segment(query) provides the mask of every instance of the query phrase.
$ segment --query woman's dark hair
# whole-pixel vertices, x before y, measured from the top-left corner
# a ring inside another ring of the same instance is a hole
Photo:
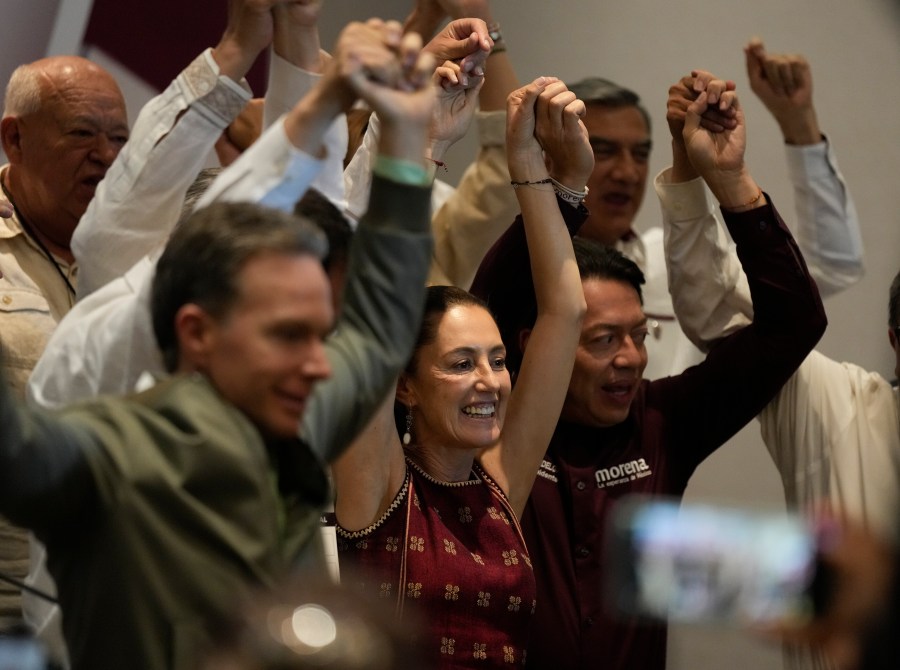
[[[404,373],[411,376],[417,371],[418,357],[421,348],[434,341],[437,336],[438,325],[444,314],[452,308],[458,306],[478,306],[490,313],[490,309],[484,301],[468,292],[455,286],[431,286],[426,289],[425,305],[422,321],[412,354],[407,364]],[[394,412],[396,425],[399,433],[405,432],[407,408],[399,402],[395,402]]]

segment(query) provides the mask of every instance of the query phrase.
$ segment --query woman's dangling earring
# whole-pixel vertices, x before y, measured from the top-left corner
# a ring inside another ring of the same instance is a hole
[[[412,438],[411,433],[412,425],[413,421],[410,406],[407,408],[405,432],[402,437],[402,442],[404,446],[408,446],[410,443]]]

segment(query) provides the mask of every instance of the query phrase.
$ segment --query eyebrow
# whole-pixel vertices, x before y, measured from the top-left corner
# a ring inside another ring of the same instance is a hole
[[[103,124],[97,122],[95,118],[89,116],[77,115],[79,116],[69,117],[66,121],[66,125],[70,126],[85,125],[90,126],[95,129],[100,130],[103,128]],[[114,132],[123,132],[127,134],[129,132],[129,128],[127,124],[121,124],[117,123],[110,129]]]
[[[631,331],[646,326],[649,321],[649,317],[645,316],[642,320],[631,326],[621,324],[601,323],[594,324],[584,331],[587,334],[591,334],[597,331]]]
[[[471,355],[476,354],[481,350],[475,347],[464,346],[453,349],[444,355],[450,356],[462,354]],[[502,343],[491,347],[487,353],[505,352],[505,347]]]

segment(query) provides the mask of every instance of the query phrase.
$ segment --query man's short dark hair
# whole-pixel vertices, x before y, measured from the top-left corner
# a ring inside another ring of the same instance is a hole
[[[512,374],[517,373],[521,365],[523,354],[519,346],[519,338],[521,330],[532,328],[537,317],[537,305],[530,271],[523,267],[520,272],[510,273],[496,279],[487,296],[488,307],[494,315],[507,350],[506,365]],[[576,236],[573,243],[576,261],[582,281],[589,279],[604,279],[622,282],[632,286],[643,304],[641,286],[645,281],[643,273],[637,265],[617,250]]]
[[[634,107],[640,112],[646,124],[649,133],[651,129],[651,121],[649,113],[642,104],[638,94],[609,80],[598,77],[589,77],[567,85],[569,89],[586,104],[594,104],[613,109],[617,108]]]
[[[896,328],[900,327],[900,272],[898,272],[891,284],[889,296],[889,327]]]
[[[589,279],[596,279],[617,281],[628,284],[634,288],[643,306],[642,286],[645,282],[645,277],[636,263],[614,248],[602,245],[594,241],[578,237],[574,237],[573,245],[576,261],[582,281]]]
[[[300,217],[250,203],[215,203],[191,214],[173,233],[157,265],[151,293],[151,311],[154,332],[167,369],[171,372],[177,368],[179,355],[175,324],[175,315],[185,304],[196,304],[216,318],[222,318],[234,302],[240,289],[234,281],[246,262],[257,255],[268,252],[295,255],[311,255],[319,259],[326,253],[327,243],[323,234],[310,222]]]
[[[315,189],[309,189],[295,205],[294,213],[310,221],[325,234],[328,244],[328,252],[321,261],[327,273],[333,265],[344,263],[348,260],[353,231],[347,219],[335,205],[325,196]]]

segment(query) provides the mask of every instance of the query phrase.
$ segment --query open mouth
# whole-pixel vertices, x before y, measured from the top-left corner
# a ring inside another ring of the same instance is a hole
[[[622,193],[608,193],[603,196],[603,200],[605,203],[614,207],[623,207],[627,206],[632,202],[632,198],[630,195]]]
[[[479,403],[462,407],[462,412],[467,416],[471,418],[475,418],[479,419],[484,418],[491,418],[495,416],[496,412],[496,407],[495,403]]]
[[[624,403],[630,402],[632,396],[635,388],[635,382],[615,382],[603,386],[602,389],[609,397],[616,401]]]

